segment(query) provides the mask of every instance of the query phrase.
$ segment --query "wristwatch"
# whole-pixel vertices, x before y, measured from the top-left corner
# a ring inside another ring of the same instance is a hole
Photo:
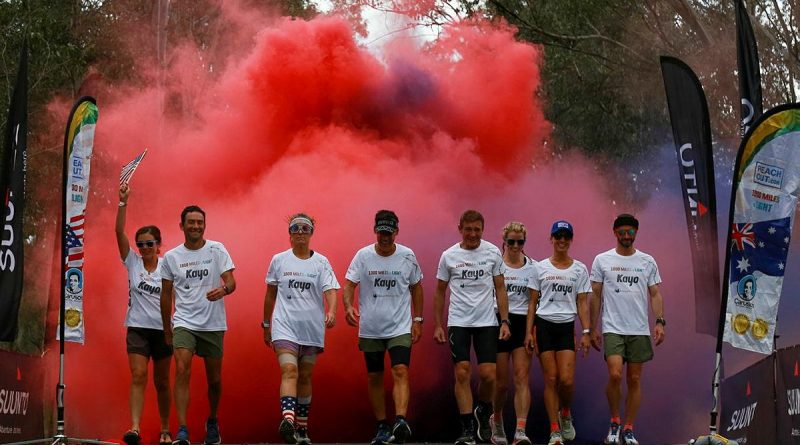
[[[510,327],[511,325],[510,320],[508,319],[503,319],[499,321],[501,324],[505,324]]]
[[[663,317],[659,317],[657,318],[656,319],[656,323],[659,324],[660,324],[665,327],[666,325],[666,321]]]
[[[267,320],[263,321],[262,322],[261,324],[262,328],[270,328],[271,326],[270,321],[265,321]]]
[[[413,317],[412,321],[414,322],[423,323],[424,319],[423,317],[419,316],[417,317]]]
[[[583,335],[587,335],[591,334],[591,328],[585,328],[587,329],[583,329],[582,332]]]

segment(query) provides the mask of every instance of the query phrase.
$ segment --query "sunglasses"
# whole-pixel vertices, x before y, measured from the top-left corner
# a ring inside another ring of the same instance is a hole
[[[572,240],[573,239],[573,235],[565,232],[558,232],[552,235],[553,239],[558,240],[564,239],[568,240]]]
[[[145,241],[136,241],[135,245],[139,248],[149,247],[151,248],[158,244],[158,241],[154,240],[149,240]]]
[[[622,236],[626,235],[633,236],[636,234],[636,229],[628,229],[626,230],[617,230],[616,232],[618,236]]]
[[[294,224],[289,227],[289,233],[292,234],[311,234],[313,231],[313,227],[310,226],[305,224]]]
[[[518,239],[520,240],[514,239],[506,239],[505,242],[508,246],[516,246],[514,245],[524,246],[526,240],[524,239]]]

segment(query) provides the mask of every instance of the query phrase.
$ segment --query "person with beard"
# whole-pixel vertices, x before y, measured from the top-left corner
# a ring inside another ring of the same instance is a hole
[[[199,206],[188,206],[181,213],[180,229],[184,234],[185,242],[165,254],[161,268],[162,286],[160,302],[165,341],[173,346],[176,366],[174,396],[179,426],[175,441],[175,445],[189,445],[189,434],[187,426],[187,412],[189,400],[189,386],[192,358],[196,354],[204,359],[208,388],[210,411],[206,424],[205,445],[216,445],[221,443],[217,413],[221,392],[221,376],[224,336],[227,326],[224,298],[235,291],[234,264],[223,244],[203,238],[206,225],[205,213]],[[173,313],[173,290],[175,312]]]
[[[591,345],[599,351],[602,343],[609,376],[606,391],[611,417],[609,431],[604,443],[609,444],[639,445],[632,431],[641,400],[641,387],[640,382],[644,363],[653,358],[648,315],[648,301],[656,318],[652,336],[656,345],[660,345],[665,339],[665,325],[663,301],[659,288],[661,280],[656,262],[653,257],[633,247],[639,227],[639,221],[631,214],[620,214],[613,223],[613,232],[618,243],[615,248],[597,255],[593,263],[590,276],[593,296],[590,306]],[[621,422],[620,407],[623,370],[627,365],[626,376],[627,392],[625,402],[625,420]],[[601,314],[602,307],[602,338],[596,328],[597,321]]]
[[[412,434],[406,418],[410,391],[408,376],[412,345],[418,341],[422,333],[423,307],[422,273],[414,252],[407,247],[395,242],[399,229],[399,219],[393,211],[381,210],[376,213],[374,229],[376,242],[358,250],[347,271],[343,297],[347,324],[359,327],[358,342],[359,348],[364,354],[368,376],[368,395],[377,423],[377,433],[370,444],[405,443]],[[384,379],[384,361],[387,350],[391,364],[391,370],[394,384],[392,392],[395,410],[395,420],[391,427],[386,418]],[[354,303],[355,288],[359,288],[357,308]]]

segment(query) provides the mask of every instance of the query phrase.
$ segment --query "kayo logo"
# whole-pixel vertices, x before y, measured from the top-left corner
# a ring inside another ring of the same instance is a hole
[[[201,269],[197,270],[191,269],[187,269],[186,272],[186,277],[187,279],[192,278],[199,278],[201,279],[209,275],[209,270],[207,269]]]
[[[730,424],[726,431],[731,431],[749,427],[755,415],[758,402],[755,402],[742,408],[734,411],[732,415]]]
[[[634,284],[638,284],[639,280],[639,277],[635,276],[629,276],[618,274],[617,277],[617,283],[626,283],[630,286],[633,286]]]
[[[566,296],[568,294],[572,293],[573,289],[573,287],[574,286],[561,284],[553,283],[551,289],[553,293],[561,293]]]
[[[477,280],[485,275],[485,272],[482,270],[463,270],[462,273],[462,279],[468,279]]]
[[[374,283],[374,288],[386,288],[387,291],[392,289],[392,288],[396,287],[397,283],[398,282],[394,279],[375,278]]]
[[[161,293],[161,287],[155,286],[152,285],[144,281],[142,281],[138,284],[137,288],[153,295],[157,295]]]
[[[526,291],[527,287],[523,285],[509,283],[508,285],[507,283],[507,294],[510,295],[514,294],[521,295]]]
[[[302,281],[299,281],[292,279],[288,281],[288,287],[291,289],[299,289],[301,293],[302,292],[308,290],[310,290],[311,286],[311,283]]]

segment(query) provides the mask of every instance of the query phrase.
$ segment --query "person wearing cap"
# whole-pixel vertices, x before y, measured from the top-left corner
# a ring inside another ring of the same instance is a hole
[[[358,347],[364,354],[368,376],[368,395],[377,423],[377,432],[371,444],[404,443],[412,434],[406,419],[410,391],[408,373],[411,355],[411,346],[418,341],[422,333],[423,305],[422,273],[416,257],[412,250],[395,242],[399,229],[399,219],[393,211],[381,210],[376,213],[374,229],[376,242],[361,249],[356,253],[347,271],[343,297],[347,323],[358,328]],[[391,427],[387,421],[384,391],[384,363],[387,350],[389,355],[394,386],[393,392],[396,420]],[[354,305],[355,287],[359,287],[358,306]]]
[[[537,274],[536,262],[525,255],[523,249],[526,239],[526,229],[523,223],[511,221],[502,230],[502,249],[505,268],[504,279],[508,297],[510,328],[511,333],[510,338],[498,341],[496,371],[496,382],[493,400],[494,410],[490,420],[492,432],[491,442],[496,445],[507,445],[508,441],[504,430],[503,419],[503,412],[509,388],[509,360],[513,364],[515,431],[513,437],[513,445],[532,445],[526,433],[526,427],[530,404],[529,373],[531,354],[525,347],[526,331],[526,318],[531,298],[533,280]],[[502,319],[498,311],[498,322]]]
[[[224,335],[227,329],[225,298],[235,291],[234,266],[232,259],[222,243],[204,239],[206,224],[206,214],[200,207],[192,205],[182,209],[180,227],[184,234],[185,242],[169,251],[164,256],[160,269],[162,281],[160,303],[165,342],[173,346],[175,362],[174,398],[179,427],[174,441],[174,445],[190,445],[187,423],[192,361],[194,355],[203,356],[208,387],[209,415],[205,425],[206,433],[204,444],[217,445],[221,443],[217,411],[221,397],[223,345]],[[174,296],[174,315],[172,309]]]
[[[579,347],[583,355],[587,355],[590,344],[590,320],[588,296],[590,289],[589,274],[585,265],[568,254],[574,235],[573,227],[569,222],[561,220],[552,225],[550,235],[553,254],[537,263],[537,275],[533,282],[533,295],[527,316],[526,345],[530,351],[537,351],[544,378],[544,399],[550,425],[549,445],[560,445],[566,440],[573,440],[576,435],[570,408],[573,393],[576,349],[575,334],[575,318],[579,319],[582,331]]]
[[[337,296],[335,291],[340,288],[328,259],[309,247],[315,228],[315,220],[303,212],[290,216],[288,229],[291,248],[272,256],[266,279],[267,287],[264,304],[262,327],[265,344],[274,349],[281,372],[280,403],[282,418],[278,430],[285,443],[309,445],[308,420],[312,395],[311,375],[319,353],[323,353],[325,330],[335,326]]]
[[[489,441],[491,436],[492,399],[496,377],[496,359],[498,339],[504,340],[510,337],[508,313],[508,299],[503,275],[505,268],[500,250],[492,244],[482,239],[485,218],[476,210],[467,210],[462,214],[458,227],[462,240],[449,248],[441,255],[437,271],[437,285],[434,303],[434,313],[435,319],[434,340],[442,344],[449,342],[452,359],[454,364],[455,384],[454,391],[460,415],[462,432],[455,445],[474,445],[476,432],[473,422],[473,415],[478,424],[477,437],[483,442]],[[474,350],[477,359],[480,382],[478,392],[479,400],[473,412],[473,397],[471,387],[470,344]],[[443,326],[444,320],[445,295],[448,288],[450,292],[446,334]],[[500,314],[499,323],[495,313],[495,300]]]
[[[632,430],[642,398],[640,382],[644,363],[654,358],[648,316],[648,302],[656,318],[652,338],[657,346],[665,340],[665,325],[663,301],[659,288],[661,280],[656,262],[653,257],[633,247],[639,227],[639,221],[631,214],[620,214],[613,223],[613,232],[617,242],[615,248],[597,255],[593,263],[590,276],[593,296],[590,303],[591,323],[591,345],[599,351],[602,344],[609,375],[606,391],[611,417],[609,431],[604,443],[621,443],[625,445],[638,445]],[[621,420],[620,402],[622,397],[621,386],[625,366],[627,387],[624,424]],[[602,309],[602,339],[595,327]]]

